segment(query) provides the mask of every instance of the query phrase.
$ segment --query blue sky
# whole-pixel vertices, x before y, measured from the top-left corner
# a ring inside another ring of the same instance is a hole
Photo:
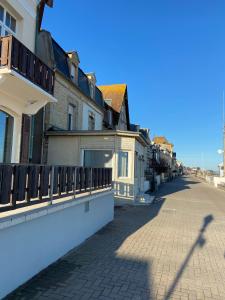
[[[222,147],[222,93],[225,88],[225,0],[142,0],[136,1],[132,0],[94,1],[55,0],[54,9],[46,8],[43,24],[43,28],[48,29],[61,46],[68,50],[78,50],[81,62],[81,68],[86,72],[95,71],[98,84],[127,83],[128,87],[131,121],[151,129],[151,136],[158,135],[163,135],[174,143],[178,158],[188,165],[197,165],[215,170],[222,157],[217,154],[217,149]]]

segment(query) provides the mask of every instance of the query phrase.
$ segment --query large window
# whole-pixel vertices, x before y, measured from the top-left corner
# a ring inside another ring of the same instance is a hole
[[[88,130],[95,130],[95,117],[94,113],[90,112],[89,111],[88,126]]]
[[[128,152],[119,152],[118,155],[118,177],[128,177]]]
[[[3,162],[11,162],[12,140],[13,134],[13,118],[4,112],[0,111],[0,163]]]
[[[0,35],[3,36],[13,34],[17,33],[16,32],[16,20],[4,7],[0,5]]]
[[[84,150],[84,166],[86,167],[107,168],[105,167],[111,168],[112,166],[112,151],[108,150]]]

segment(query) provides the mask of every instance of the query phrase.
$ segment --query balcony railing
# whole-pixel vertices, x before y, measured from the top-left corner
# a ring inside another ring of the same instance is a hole
[[[53,200],[71,195],[75,197],[75,195],[87,192],[91,192],[110,187],[112,186],[112,168],[88,168],[69,166],[30,165],[16,164],[0,164],[0,212],[20,207],[44,202]]]
[[[25,46],[13,36],[11,34],[10,36],[0,37],[0,67],[2,68],[6,67],[15,71],[33,83],[41,88],[49,94],[53,95],[54,83],[54,71],[45,64],[36,56]]]

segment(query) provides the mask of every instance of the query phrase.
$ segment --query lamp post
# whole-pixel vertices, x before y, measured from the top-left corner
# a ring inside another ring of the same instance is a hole
[[[152,152],[152,167],[153,171],[152,176],[152,185],[151,183],[152,189],[151,187],[153,193],[155,190],[155,176],[154,161],[156,160],[155,156],[156,150],[153,145]]]

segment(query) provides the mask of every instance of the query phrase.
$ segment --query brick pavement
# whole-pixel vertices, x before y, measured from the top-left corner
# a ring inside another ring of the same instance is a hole
[[[127,207],[116,209],[115,220],[79,247],[42,272],[6,299],[95,299],[101,300],[112,299],[166,299],[195,300],[225,299],[225,192],[216,189],[206,184],[190,178],[181,179],[165,184],[157,195],[157,203],[150,206]]]

